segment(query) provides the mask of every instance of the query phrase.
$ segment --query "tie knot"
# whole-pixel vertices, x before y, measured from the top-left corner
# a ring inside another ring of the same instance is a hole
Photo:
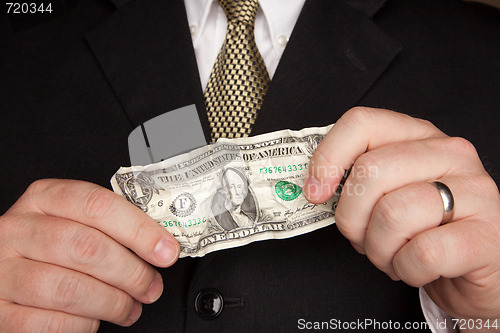
[[[257,10],[258,6],[258,0],[217,0],[223,9],[226,14],[228,21],[238,21],[252,25],[254,24]]]

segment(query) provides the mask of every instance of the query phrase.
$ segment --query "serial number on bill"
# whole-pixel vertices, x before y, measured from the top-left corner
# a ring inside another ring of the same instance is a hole
[[[295,164],[279,166],[274,166],[264,167],[259,169],[259,173],[264,174],[281,173],[288,172],[292,172],[306,170],[308,169],[308,163],[303,163],[305,164]]]
[[[7,9],[7,14],[25,14],[46,13],[52,13],[53,11],[52,7],[52,3],[16,3],[6,3]]]

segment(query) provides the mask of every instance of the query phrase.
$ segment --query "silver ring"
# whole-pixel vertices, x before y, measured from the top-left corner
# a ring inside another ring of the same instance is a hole
[[[442,222],[442,224],[448,222],[452,219],[454,210],[454,198],[451,191],[448,186],[443,183],[438,181],[434,181],[433,184],[438,190],[441,196],[443,204],[444,210]]]

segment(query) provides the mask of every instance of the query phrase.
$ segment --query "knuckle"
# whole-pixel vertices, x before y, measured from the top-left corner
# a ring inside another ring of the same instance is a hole
[[[90,228],[83,228],[74,234],[71,243],[75,244],[69,247],[70,249],[70,257],[76,263],[85,265],[96,262],[103,259],[109,251],[109,245],[108,247],[106,236],[100,232]]]
[[[54,312],[50,312],[49,316],[44,316],[44,322],[42,325],[38,325],[41,327],[41,332],[55,333],[76,332],[97,332],[100,322],[96,319],[84,318],[66,314],[61,312]]]
[[[46,318],[45,323],[42,327],[42,332],[55,333],[61,333],[66,332],[69,328],[67,317],[66,315],[62,315],[59,313],[55,312],[51,312]]]
[[[35,332],[52,333],[75,332],[75,327],[70,325],[71,323],[70,316],[61,312],[44,310],[40,311],[27,308],[17,309],[11,308],[13,309],[0,309],[0,332]]]
[[[500,195],[499,190],[495,182],[488,174],[484,173],[485,174],[480,174],[469,180],[464,182],[464,186],[471,192],[476,196],[484,198],[483,203],[491,204],[490,200],[493,200],[493,207],[497,206],[500,201]],[[497,207],[500,208],[500,206]]]
[[[419,122],[424,126],[428,127],[435,128],[437,129],[434,124],[430,121],[426,119],[416,118],[414,118],[415,120]]]
[[[57,284],[56,290],[53,301],[56,307],[62,309],[70,308],[76,304],[81,303],[82,299],[86,296],[89,287],[85,280],[81,278],[75,274],[69,274],[62,277]]]
[[[39,327],[40,323],[32,315],[28,315],[21,311],[13,311],[10,309],[0,309],[0,331],[8,333],[27,332],[32,332],[34,327]]]
[[[17,241],[23,241],[27,239],[33,239],[39,235],[37,230],[41,223],[37,223],[38,216],[36,213],[28,212],[21,213],[20,211],[15,213],[7,213],[0,217],[0,248],[14,250]]]
[[[376,115],[376,110],[366,107],[361,106],[357,106],[352,108],[345,112],[339,120],[341,122],[345,125],[352,127],[364,126],[364,125],[372,123],[375,119]]]
[[[6,281],[6,287],[16,292],[16,296],[11,295],[10,297],[15,301],[19,299],[28,299],[35,300],[44,299],[48,291],[47,284],[47,272],[41,269],[37,269],[33,267],[29,267],[24,271],[15,269],[19,266],[19,260],[11,258],[3,261],[2,266],[2,273],[6,272],[11,277],[9,282]],[[36,280],[33,276],[37,276]]]
[[[113,299],[113,303],[110,309],[109,315],[110,317],[110,321],[117,322],[125,322],[128,318],[133,306],[133,299],[129,295],[125,293],[120,291]]]
[[[150,266],[143,262],[141,262],[133,271],[131,276],[129,280],[128,279],[129,288],[142,294],[146,292],[153,279],[154,274]]]
[[[140,242],[144,242],[147,240],[157,239],[156,236],[157,232],[155,227],[156,226],[147,216],[136,223],[135,223],[134,227],[130,231],[130,237],[131,243],[135,244]]]
[[[19,224],[17,219],[14,215],[6,214],[2,216],[0,216],[0,236],[4,237],[10,235],[15,232],[19,228]]]
[[[40,179],[31,183],[23,194],[16,202],[11,208],[11,211],[25,212],[33,210],[39,210],[41,198],[42,194],[46,193],[46,190],[53,184],[54,180],[48,179]]]
[[[89,192],[82,208],[83,217],[84,216],[92,219],[97,218],[101,218],[107,214],[115,199],[115,195],[111,192],[106,189],[101,187],[98,187]]]
[[[440,267],[444,264],[443,255],[443,245],[441,241],[436,237],[431,236],[427,233],[423,233],[415,237],[414,240],[413,254],[416,262],[419,266],[424,268],[427,270],[435,271],[435,270]]]
[[[17,219],[15,215],[16,214],[11,214],[7,213],[5,214],[0,216],[0,228],[9,228],[17,226]]]
[[[390,194],[382,197],[374,207],[373,215],[383,229],[392,232],[400,232],[404,226],[405,206],[404,201],[396,194]]]
[[[36,207],[40,207],[40,202],[43,196],[46,196],[46,194],[51,187],[55,185],[56,180],[52,179],[40,179],[31,183],[23,195],[18,201],[19,204],[24,203],[29,206]]]
[[[460,137],[451,137],[447,139],[449,148],[453,150],[468,156],[475,158],[477,157],[477,153],[475,148],[473,144],[471,142],[464,138]]]
[[[5,328],[13,322],[17,321],[17,317],[15,313],[11,313],[6,306],[8,304],[1,304],[0,302],[0,327]]]
[[[432,137],[441,136],[445,134],[437,128],[431,121],[424,119],[416,118],[412,118],[414,119],[418,122],[425,128],[426,128],[428,132],[423,136],[426,137]]]
[[[25,193],[31,194],[42,193],[53,183],[53,180],[49,179],[40,179],[31,183],[27,189]]]
[[[380,158],[376,158],[374,153],[369,152],[362,155],[358,157],[354,164],[350,175],[351,179],[374,179],[378,177],[379,173],[380,167],[382,163]]]
[[[500,193],[499,188],[494,180],[487,174],[483,174],[485,175],[480,176],[481,178],[478,183],[483,184],[484,184],[481,189],[482,191],[482,196],[493,198],[497,203],[496,207],[500,209],[500,205],[497,204],[500,202]]]

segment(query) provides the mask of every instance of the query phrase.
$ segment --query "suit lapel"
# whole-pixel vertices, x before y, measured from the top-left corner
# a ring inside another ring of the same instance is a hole
[[[344,0],[342,1],[355,9],[356,9],[371,17],[384,5],[387,0]],[[114,1],[118,1],[120,0],[116,0]]]
[[[306,1],[270,86],[252,133],[254,135],[278,129],[289,128],[295,129],[334,122],[349,108],[356,105],[384,71],[399,52],[401,48],[399,44],[380,30],[368,15],[373,15],[382,4],[382,0],[360,1],[348,0],[343,1],[316,0]]]
[[[138,126],[144,122],[168,111],[191,104],[196,105],[207,140],[209,139],[208,122],[205,110],[202,90],[184,6],[183,0],[158,1],[148,0],[132,1],[128,2],[115,0],[118,9],[100,25],[87,32],[86,37],[88,43],[128,117],[134,127]]]
[[[388,66],[401,49],[400,45],[377,27],[370,17],[383,4],[384,0],[347,0],[341,1],[315,0],[306,2],[270,86],[252,133],[254,135],[285,128],[298,128],[321,125],[333,122],[349,108],[357,104]],[[86,38],[112,88],[134,127],[165,112],[194,103],[197,108],[207,141],[210,141],[209,126],[204,104],[204,99],[185,11],[183,0],[156,1],[152,0],[129,1],[113,0],[118,8],[110,17],[86,34]]]

